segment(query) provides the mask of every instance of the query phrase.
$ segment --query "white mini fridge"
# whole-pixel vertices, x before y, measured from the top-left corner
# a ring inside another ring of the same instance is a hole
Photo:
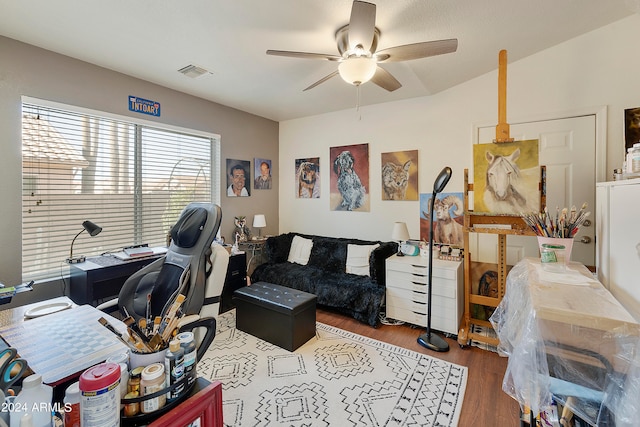
[[[598,279],[630,313],[636,320],[640,321],[640,178],[635,179],[598,183],[596,187],[596,260]]]

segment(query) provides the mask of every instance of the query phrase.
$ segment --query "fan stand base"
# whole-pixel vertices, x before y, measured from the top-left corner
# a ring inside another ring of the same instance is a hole
[[[434,334],[433,332],[429,333],[426,332],[418,337],[417,342],[422,346],[433,351],[440,352],[445,352],[449,351],[449,346],[447,342],[443,338],[438,335]]]

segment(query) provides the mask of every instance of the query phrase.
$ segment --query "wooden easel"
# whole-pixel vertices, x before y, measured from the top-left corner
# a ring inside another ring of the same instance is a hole
[[[512,215],[496,215],[475,213],[469,209],[469,193],[473,191],[473,183],[469,183],[468,174],[468,169],[464,169],[464,303],[464,313],[458,336],[458,342],[461,347],[467,346],[473,340],[496,346],[500,343],[498,339],[471,332],[471,325],[475,325],[492,328],[490,321],[472,318],[472,307],[476,304],[496,308],[504,296],[506,289],[507,266],[506,235],[535,235],[520,216]],[[498,272],[498,297],[492,297],[472,294],[471,271],[471,255],[469,249],[469,233],[481,233],[496,234],[498,238],[498,254],[497,258]],[[510,136],[510,128],[506,120],[506,77],[507,55],[506,49],[499,52],[498,97],[498,123],[496,127],[496,138],[493,142],[498,144],[515,141]],[[546,205],[546,190],[544,184],[546,180],[546,168],[541,165],[541,179],[540,183],[541,199],[541,206]],[[497,224],[501,228],[494,228]]]

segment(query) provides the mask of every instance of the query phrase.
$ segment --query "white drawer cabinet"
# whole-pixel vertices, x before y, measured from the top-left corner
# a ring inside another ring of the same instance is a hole
[[[428,258],[419,256],[406,256],[400,257],[393,255],[386,260],[386,316],[398,320],[425,327],[427,323],[428,288]],[[432,329],[457,335],[459,326],[459,321],[464,313],[462,261],[448,261],[433,259],[432,314],[431,325]]]

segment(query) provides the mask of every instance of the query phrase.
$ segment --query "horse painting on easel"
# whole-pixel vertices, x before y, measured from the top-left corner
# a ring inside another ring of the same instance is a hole
[[[537,140],[529,140],[516,142],[480,144],[474,145],[474,193],[478,196],[474,197],[474,211],[484,213],[519,215],[526,212],[538,212],[540,205],[540,172]]]

